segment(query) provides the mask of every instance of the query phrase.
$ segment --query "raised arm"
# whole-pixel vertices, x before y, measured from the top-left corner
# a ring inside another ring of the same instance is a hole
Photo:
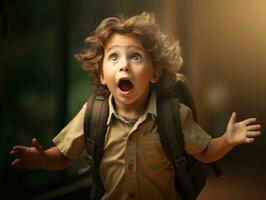
[[[256,123],[257,122],[256,118],[251,118],[238,122],[236,122],[236,120],[237,116],[235,112],[233,112],[230,119],[225,133],[221,136],[217,138],[212,139],[205,150],[198,154],[193,155],[194,157],[203,162],[212,162],[220,159],[224,156],[235,146],[239,144],[246,143],[250,143],[254,142],[254,137],[258,136],[261,134],[260,129],[261,129],[261,125]]]
[[[18,157],[10,164],[13,166],[18,169],[43,169],[56,171],[57,170],[61,170],[66,168],[71,165],[73,161],[62,154],[56,146],[50,148],[46,150],[44,150],[43,146],[36,140],[38,139],[33,138],[32,141],[32,147],[20,146],[14,146],[10,152],[10,154],[16,157]]]

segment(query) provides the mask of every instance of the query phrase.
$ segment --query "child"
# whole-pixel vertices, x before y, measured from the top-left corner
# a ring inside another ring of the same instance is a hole
[[[154,18],[151,14],[143,13],[127,19],[119,18],[108,18],[102,21],[93,34],[86,39],[87,48],[77,56],[83,67],[89,73],[97,94],[109,96],[109,117],[107,123],[108,127],[105,140],[103,157],[100,164],[100,175],[105,191],[102,199],[126,199],[130,198],[141,199],[180,199],[174,187],[174,170],[163,150],[160,141],[156,121],[157,114],[156,105],[157,96],[166,95],[175,85],[176,81],[181,80],[177,72],[182,63],[178,42],[171,42],[168,37],[162,34],[155,22]],[[217,138],[212,138],[197,124],[193,120],[191,110],[181,103],[180,108],[180,116],[184,137],[185,151],[203,162],[212,162],[221,158],[225,155],[235,146],[239,144],[253,142],[255,136],[259,136],[261,125],[255,124],[256,118],[250,118],[240,122],[236,122],[236,113],[232,114],[224,134]],[[53,140],[55,146],[45,150],[36,139],[32,139],[32,147],[17,146],[13,147],[10,154],[19,157],[13,161],[12,165],[17,168],[25,168],[29,169],[40,168],[50,170],[62,170],[71,165],[84,148],[83,122],[85,110],[85,105],[75,117]]]

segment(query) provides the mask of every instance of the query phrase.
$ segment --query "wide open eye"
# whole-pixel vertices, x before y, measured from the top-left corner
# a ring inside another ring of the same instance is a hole
[[[118,59],[118,55],[115,53],[111,53],[113,54],[109,55],[109,59],[112,61],[116,62]]]
[[[138,53],[134,53],[133,55],[132,53],[131,60],[136,61],[141,61],[142,60],[142,56]]]

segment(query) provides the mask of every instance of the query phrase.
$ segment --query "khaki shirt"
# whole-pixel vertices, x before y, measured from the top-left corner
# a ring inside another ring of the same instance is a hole
[[[121,199],[146,199],[161,200],[168,199],[170,200],[179,199],[174,187],[174,169],[170,162],[167,158],[162,147],[159,136],[157,125],[155,120],[157,116],[156,101],[156,93],[152,92],[147,108],[134,125],[118,115],[114,109],[112,102],[112,95],[109,99],[109,115],[107,123],[108,127],[105,140],[104,153],[100,166],[100,171],[101,177],[105,190],[105,194],[102,199],[106,200]],[[84,141],[83,126],[83,122],[86,105],[86,103],[75,117],[53,140],[53,141],[64,155],[72,159],[77,158],[85,146]],[[180,116],[184,137],[185,151],[190,154],[198,153],[205,149],[211,138],[198,124],[193,121],[192,112],[187,106],[180,104]]]

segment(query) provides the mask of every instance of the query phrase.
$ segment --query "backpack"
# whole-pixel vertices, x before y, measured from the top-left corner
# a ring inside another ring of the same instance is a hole
[[[206,183],[208,172],[208,164],[204,164],[200,162],[193,157],[187,154],[184,150],[183,136],[181,127],[179,111],[180,101],[192,109],[194,121],[197,121],[197,115],[194,101],[190,91],[186,85],[182,82],[178,81],[174,89],[168,97],[158,96],[157,101],[157,121],[160,138],[162,146],[168,158],[173,165],[175,170],[175,187],[182,200],[195,200]],[[100,178],[99,167],[101,159],[103,155],[103,149],[105,140],[105,136],[107,128],[106,122],[107,122],[109,108],[108,103],[108,98],[103,96],[93,96],[88,99],[84,120],[84,129],[86,149],[86,156],[85,156],[90,168],[89,170],[92,176],[93,182],[93,186],[91,195],[91,199],[101,199],[104,193],[103,185]],[[221,171],[217,163],[215,161],[212,166],[216,176],[221,175]]]

